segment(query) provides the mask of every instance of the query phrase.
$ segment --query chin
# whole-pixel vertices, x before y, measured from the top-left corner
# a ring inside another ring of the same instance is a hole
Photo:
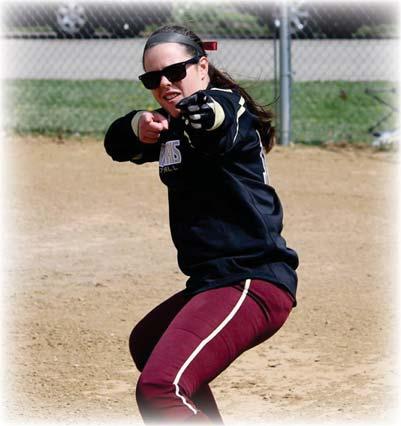
[[[181,115],[181,111],[177,108],[174,106],[184,97],[180,96],[175,100],[174,98],[173,102],[167,102],[163,99],[159,99],[158,102],[162,108],[168,112],[172,117],[176,118],[180,116]]]
[[[164,106],[164,108],[172,117],[177,118],[181,115],[181,111],[173,106],[171,105],[167,105],[169,106]]]
[[[177,118],[181,115],[181,111],[179,110],[174,108],[174,110],[173,111],[169,111],[171,116],[175,118]]]

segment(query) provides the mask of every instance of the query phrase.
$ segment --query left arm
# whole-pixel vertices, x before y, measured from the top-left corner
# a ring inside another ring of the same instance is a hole
[[[239,94],[230,90],[220,89],[210,89],[212,90],[199,91],[192,95],[180,101],[176,106],[182,110],[182,117],[185,121],[186,127],[186,132],[192,144],[201,150],[211,154],[223,154],[233,148],[237,142],[240,128],[240,118],[246,112],[245,101]]]

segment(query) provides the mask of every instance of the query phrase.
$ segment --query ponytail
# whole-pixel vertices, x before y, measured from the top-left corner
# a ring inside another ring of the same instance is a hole
[[[259,131],[262,143],[267,154],[273,147],[275,142],[275,130],[272,125],[273,115],[272,111],[267,109],[263,106],[256,103],[248,92],[244,88],[240,86],[232,79],[230,75],[217,69],[213,64],[209,63],[209,71],[210,83],[215,87],[223,89],[230,89],[239,93],[243,97],[250,112],[256,116],[258,121],[257,130]]]

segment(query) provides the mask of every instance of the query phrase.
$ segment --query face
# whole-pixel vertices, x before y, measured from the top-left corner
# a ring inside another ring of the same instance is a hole
[[[163,75],[160,82],[160,86],[152,91],[154,97],[161,107],[168,111],[174,117],[180,116],[180,111],[175,106],[180,100],[191,95],[197,91],[206,89],[209,82],[208,71],[208,58],[203,56],[197,64],[190,64],[186,66],[186,77],[178,82],[172,83]],[[164,43],[152,47],[145,52],[144,61],[144,67],[146,72],[153,71],[159,71],[170,65],[188,60],[193,56],[188,53],[185,46],[177,43]]]

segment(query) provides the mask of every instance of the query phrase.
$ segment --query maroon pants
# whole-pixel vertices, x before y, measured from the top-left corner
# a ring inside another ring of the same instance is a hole
[[[145,423],[157,422],[162,424],[184,422],[223,423],[208,384],[224,370],[243,352],[271,337],[285,322],[293,306],[293,297],[284,290],[268,282],[259,280],[248,280],[241,284],[209,290],[190,297],[179,292],[158,306],[140,321],[131,334],[129,344],[132,357],[141,374],[137,384],[136,394],[138,406]]]

